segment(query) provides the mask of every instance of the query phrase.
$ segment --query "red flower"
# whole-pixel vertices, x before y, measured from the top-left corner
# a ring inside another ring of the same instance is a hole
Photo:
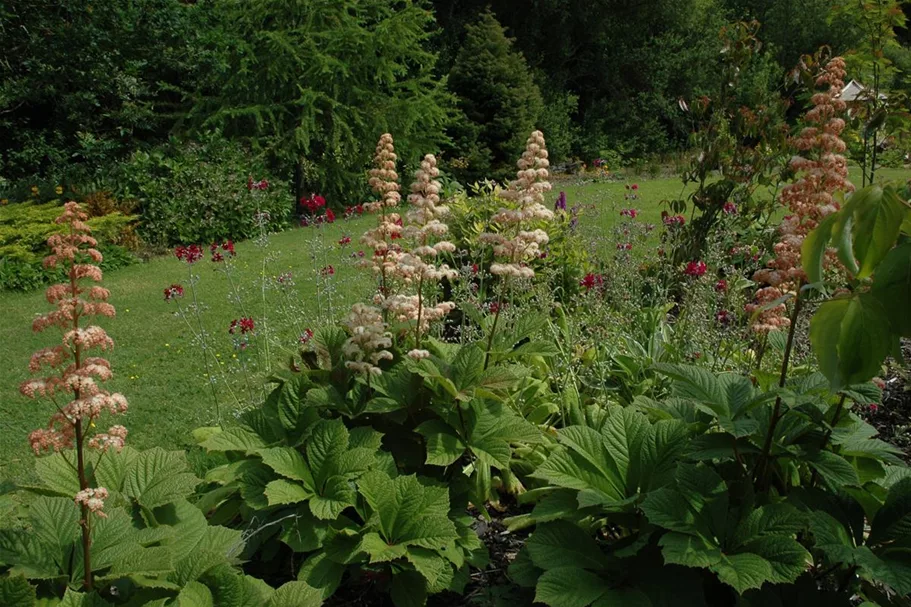
[[[728,215],[737,213],[737,209],[736,205],[732,202],[728,201],[723,206],[723,212]]]
[[[687,265],[684,271],[685,274],[690,276],[699,277],[703,276],[706,273],[707,267],[704,261],[690,261]]]
[[[351,239],[349,236],[345,236],[339,240],[338,243],[341,246],[345,246],[351,243]]]
[[[719,279],[714,286],[714,290],[717,292],[726,292],[728,288],[727,282],[723,279]]]
[[[313,331],[309,328],[304,330],[304,332],[300,335],[298,340],[300,344],[306,344],[312,339],[313,335]]]
[[[183,296],[184,290],[182,286],[178,284],[173,284],[164,290],[164,297],[165,301],[169,301],[175,298]]]
[[[632,190],[638,190],[639,187],[638,184],[633,184],[631,187]]]
[[[875,415],[878,411],[879,406],[875,403],[870,403],[868,406],[869,411]]]
[[[320,270],[320,275],[324,277],[331,276],[335,274],[335,271],[333,266],[332,265],[328,265]]]
[[[175,249],[175,255],[179,260],[184,261],[188,264],[192,264],[198,261],[203,257],[203,253],[202,248],[198,245],[194,244],[187,246],[177,246]]]
[[[336,218],[334,213],[331,209],[327,209],[325,213],[325,221],[329,223],[334,223],[334,222]]]
[[[603,286],[603,276],[599,274],[589,273],[580,281],[580,285],[587,291],[589,291],[594,288]]]
[[[472,264],[471,268],[472,274],[477,274],[479,271],[479,265],[477,264]]]
[[[679,227],[685,225],[685,218],[681,215],[671,216],[663,215],[663,222],[666,226],[671,227]]]
[[[232,320],[229,326],[229,333],[234,334],[239,330],[241,334],[252,333],[255,327],[253,319],[249,317],[242,317],[244,318]]]
[[[730,313],[726,310],[719,310],[715,315],[715,319],[718,323],[724,327],[727,327],[731,323],[733,319]]]

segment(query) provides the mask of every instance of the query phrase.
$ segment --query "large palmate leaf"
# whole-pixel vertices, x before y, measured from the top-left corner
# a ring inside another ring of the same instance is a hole
[[[731,373],[716,374],[702,367],[660,363],[652,367],[657,371],[674,379],[673,389],[676,396],[690,402],[697,408],[713,416],[721,428],[736,437],[741,437],[752,433],[758,427],[755,421],[746,416],[752,409],[775,398],[774,393],[757,391],[747,377]]]
[[[805,527],[803,517],[794,507],[778,504],[751,509],[742,520],[731,516],[734,511],[729,510],[728,487],[716,473],[707,467],[683,464],[678,467],[676,488],[666,487],[649,494],[642,504],[642,509],[651,523],[669,530],[659,541],[665,563],[697,568],[705,568],[714,572],[720,581],[731,586],[739,593],[759,588],[766,583],[793,583],[805,570],[811,556],[795,537]]]
[[[0,605],[4,605],[20,607],[31,607],[36,602],[36,590],[23,576],[5,576],[0,579]]]
[[[168,451],[157,447],[141,453],[132,461],[126,471],[123,492],[134,499],[141,505],[147,508],[152,508],[180,500],[189,496],[200,481],[195,475],[186,471],[186,459],[183,451]]]
[[[431,420],[420,425],[416,430],[426,438],[427,464],[446,466],[452,464],[468,450],[484,464],[501,469],[508,469],[512,453],[511,445],[540,443],[543,439],[541,431],[507,407],[499,403],[489,404],[475,399],[459,418],[454,413],[448,423],[441,420]]]
[[[307,501],[310,510],[318,519],[329,520],[337,518],[345,509],[354,505],[356,494],[352,481],[368,470],[376,461],[375,455],[382,436],[371,430],[358,430],[350,434],[341,419],[319,421],[312,428],[303,454],[293,447],[276,447],[259,450],[263,463],[283,478],[268,481],[263,492],[269,506],[293,504]]]
[[[459,537],[454,524],[449,518],[449,497],[447,488],[422,485],[415,475],[401,476],[392,479],[383,472],[371,471],[361,477],[357,482],[358,488],[372,511],[368,526],[376,531],[390,547],[401,546],[417,546],[432,549],[438,549]]]
[[[598,431],[586,426],[570,426],[559,431],[558,438],[562,448],[551,455],[532,475],[559,487],[577,490],[578,506],[597,506],[624,509],[629,507],[642,492],[660,487],[672,479],[677,460],[683,452],[687,436],[686,425],[680,420],[665,420],[652,425],[645,415],[630,408],[615,408],[603,421]]]
[[[876,270],[871,294],[880,302],[886,314],[894,333],[906,337],[911,337],[911,314],[908,314],[908,307],[911,300],[911,242],[905,242],[890,250]]]

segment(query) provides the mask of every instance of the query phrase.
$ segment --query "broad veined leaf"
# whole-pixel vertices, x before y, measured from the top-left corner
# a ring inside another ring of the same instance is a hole
[[[309,467],[303,457],[296,449],[288,447],[275,447],[267,449],[263,449],[258,452],[264,463],[280,475],[293,480],[300,481],[310,492],[315,491],[315,482]]]
[[[341,419],[324,420],[315,425],[306,448],[307,459],[319,490],[333,472],[332,462],[340,457],[348,448],[349,434]]]
[[[192,581],[185,585],[177,597],[177,607],[214,607],[213,597],[211,591],[204,585],[198,582]]]
[[[837,219],[837,214],[830,214],[805,238],[801,248],[801,260],[803,268],[807,276],[808,283],[813,284],[821,283],[823,279],[823,265],[835,223]]]
[[[274,592],[265,607],[320,607],[323,603],[322,593],[318,590],[311,587],[303,581],[295,581],[286,583],[274,591]]]
[[[127,471],[124,484],[124,493],[133,498],[144,507],[153,508],[185,498],[191,494],[200,481],[195,475],[186,471],[185,453],[181,451],[168,451],[157,447],[140,453],[131,463]]]
[[[676,395],[685,398],[690,399],[706,407],[716,415],[729,417],[730,413],[724,388],[716,375],[707,369],[693,366],[659,363],[652,366],[653,369],[674,379],[674,390]]]
[[[899,540],[911,538],[911,478],[906,478],[892,485],[884,504],[877,512],[872,522],[870,534],[867,542],[869,546],[894,540]]]
[[[559,521],[538,526],[526,544],[529,553],[535,565],[545,571],[562,567],[575,567],[597,571],[606,568],[608,560],[602,550],[586,531],[569,522]]]
[[[882,188],[871,186],[874,190],[855,209],[854,234],[853,245],[855,257],[859,263],[859,271],[855,273],[858,280],[869,276],[892,248],[899,233],[902,220],[907,212],[907,208],[902,202],[893,187]]]
[[[70,460],[66,452],[57,452],[44,457],[37,458],[35,462],[35,473],[43,483],[43,487],[50,491],[51,493],[65,497],[71,497],[80,491],[80,486],[74,460]]]
[[[424,607],[427,599],[427,583],[424,577],[415,571],[406,570],[394,575],[390,590],[390,596],[395,607]]]
[[[803,458],[803,459],[825,480],[833,487],[854,486],[859,485],[859,479],[856,471],[850,463],[842,457],[829,451],[820,451]]]
[[[666,564],[675,564],[689,567],[704,568],[712,567],[721,561],[723,555],[720,549],[714,544],[699,536],[676,532],[670,532],[661,537],[659,544],[662,548],[662,553]]]
[[[881,262],[875,273],[871,294],[880,302],[885,311],[894,332],[904,337],[911,337],[911,316],[908,312],[908,308],[911,303],[911,242],[905,242],[892,249]]]
[[[280,539],[296,552],[311,552],[321,547],[328,531],[329,525],[328,521],[321,521],[316,519],[310,510],[309,506],[305,505],[298,509],[294,517],[284,522]]]
[[[414,475],[401,476],[391,479],[384,473],[372,470],[358,479],[358,488],[372,510],[369,526],[374,527],[388,545],[416,546],[438,549],[459,537],[454,524],[448,517],[449,505],[447,488],[423,486]]]
[[[718,576],[720,581],[729,585],[741,594],[747,590],[760,588],[763,584],[775,579],[775,573],[771,563],[756,554],[748,553],[737,553],[739,554],[723,555],[719,562],[710,567]]]
[[[298,573],[297,579],[320,591],[321,597],[326,600],[333,594],[340,585],[346,566],[335,562],[328,558],[325,552],[320,551],[311,555],[305,560]]]
[[[36,588],[31,585],[24,576],[5,576],[0,579],[0,604],[4,605],[20,607],[30,607],[35,604],[36,598]]]
[[[607,581],[594,573],[575,567],[563,567],[545,571],[540,577],[536,586],[535,601],[543,603],[551,607],[585,607],[597,600],[610,590],[610,586]]]
[[[825,302],[811,319],[810,330],[811,343],[819,361],[820,369],[829,380],[832,390],[836,391],[847,385],[860,383],[868,380],[878,372],[882,361],[888,354],[892,342],[889,325],[884,310],[878,300],[868,293],[862,293],[849,298],[835,299]]]
[[[37,536],[23,530],[0,530],[0,562],[11,567],[9,574],[15,576],[20,575],[30,579],[51,579],[63,577],[63,573],[59,568],[56,561],[58,557],[56,548],[45,544]]]
[[[58,497],[58,498],[39,496],[29,504],[29,516],[32,521],[33,532],[44,545],[51,549],[58,567],[62,571],[67,568],[69,555],[74,548],[74,542],[80,534],[79,527],[80,512],[72,498]]]
[[[356,493],[351,483],[342,476],[332,476],[325,483],[320,493],[310,499],[309,505],[312,512],[318,519],[327,520],[335,519],[347,508],[354,505]]]
[[[304,487],[301,483],[287,480],[288,479],[278,479],[269,482],[264,489],[264,494],[270,506],[295,504],[313,498],[315,494]]]
[[[204,582],[212,592],[215,604],[219,607],[262,607],[269,604],[270,599],[275,591],[261,580],[248,576],[239,574],[229,567],[224,567],[215,570],[206,576]]]
[[[855,552],[859,575],[866,579],[888,585],[900,596],[908,596],[911,592],[911,558],[906,551],[875,553],[865,546],[860,546]]]
[[[437,593],[447,589],[453,581],[454,574],[452,565],[435,550],[413,546],[406,549],[405,558],[427,582],[428,593]]]
[[[417,427],[416,431],[424,437],[427,454],[426,463],[431,465],[444,466],[450,465],[463,455],[466,447],[453,428],[441,420],[430,420]]]

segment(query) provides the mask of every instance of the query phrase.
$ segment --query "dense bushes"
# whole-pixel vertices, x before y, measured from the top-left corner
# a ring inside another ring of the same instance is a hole
[[[52,222],[60,213],[60,202],[56,200],[44,203],[34,202],[16,203],[0,206],[0,290],[30,290],[52,281],[61,280],[61,274],[57,270],[45,268],[41,262],[48,253],[46,242],[51,234],[61,233],[65,230],[64,226],[57,225]],[[111,209],[106,213],[100,213],[89,220],[89,226],[104,240],[101,249],[105,257],[101,265],[106,270],[122,267],[136,261],[127,248],[131,243],[132,225],[137,217]]]
[[[104,182],[119,198],[134,201],[137,212],[142,214],[137,233],[151,246],[160,246],[198,242],[209,243],[226,239],[244,239],[259,233],[258,215],[262,218],[267,229],[278,229],[288,226],[294,206],[286,182],[266,180],[265,187],[260,185],[265,176],[265,166],[238,144],[227,140],[215,134],[198,143],[174,140],[150,151],[138,151],[114,168]]]

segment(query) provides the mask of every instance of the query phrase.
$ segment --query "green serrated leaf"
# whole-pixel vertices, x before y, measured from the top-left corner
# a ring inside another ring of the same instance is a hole
[[[851,464],[842,457],[829,451],[820,451],[804,458],[806,462],[818,472],[821,477],[829,483],[832,487],[855,486],[859,485],[859,479],[857,473]]]
[[[569,567],[547,570],[540,576],[536,588],[535,601],[543,603],[551,607],[585,607],[597,600],[610,590],[610,586],[606,580],[595,574],[579,568]]]
[[[320,607],[323,603],[322,593],[318,590],[301,581],[295,581],[286,583],[277,589],[272,595],[266,607]]]
[[[35,604],[36,598],[36,588],[31,585],[24,576],[5,576],[0,579],[0,605],[4,605],[12,607],[30,607]]]
[[[340,584],[346,568],[345,565],[331,561],[323,551],[311,555],[305,560],[298,573],[297,579],[320,591],[321,597],[327,600],[336,590]]]
[[[193,580],[185,585],[177,597],[177,607],[214,607],[212,592],[204,585]]]
[[[274,447],[261,450],[258,453],[266,465],[270,467],[278,474],[292,480],[301,481],[306,489],[310,491],[315,491],[315,482],[309,467],[303,457],[296,449],[288,447]]]
[[[465,453],[465,446],[460,439],[454,429],[441,420],[430,420],[417,427],[416,431],[424,437],[427,452],[426,463],[430,465],[449,466]]]
[[[904,337],[911,337],[911,314],[908,314],[908,307],[911,300],[911,242],[905,242],[890,250],[876,270],[871,294],[879,301],[885,311],[894,332]]]
[[[269,482],[265,487],[264,494],[270,506],[296,504],[313,498],[315,495],[301,484],[301,483],[284,479],[279,479]]]
[[[341,476],[334,476],[327,479],[320,494],[312,497],[309,503],[311,511],[318,519],[327,520],[335,519],[347,508],[354,505],[357,494],[347,479]]]
[[[152,508],[188,497],[193,491],[200,481],[195,475],[186,471],[185,455],[183,451],[168,451],[157,447],[140,453],[127,469],[124,485],[124,493],[133,498],[139,503],[147,508]]]
[[[877,186],[871,186],[873,190],[870,195],[864,199],[866,203],[857,207],[855,216],[853,245],[855,257],[859,263],[859,271],[855,273],[857,279],[863,279],[871,275],[875,269],[894,245],[900,231],[901,222],[907,211],[893,188],[882,189]]]
[[[563,567],[573,567],[598,571],[607,567],[608,561],[601,549],[588,533],[572,523],[561,521],[539,525],[526,544],[530,556],[535,566],[544,570],[548,570]]]
[[[866,544],[874,545],[892,540],[899,540],[911,537],[911,477],[899,481],[890,487],[888,495],[884,504],[877,512],[872,522],[870,535]]]

